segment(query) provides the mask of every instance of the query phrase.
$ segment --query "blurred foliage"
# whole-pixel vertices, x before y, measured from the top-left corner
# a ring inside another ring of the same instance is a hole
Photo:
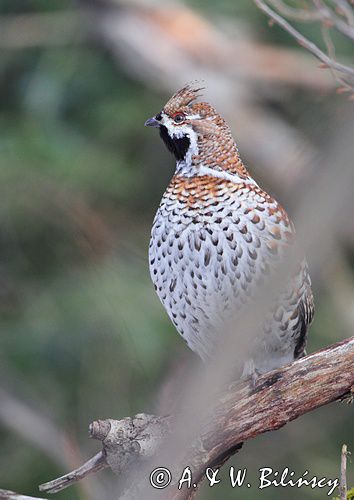
[[[83,44],[2,51],[0,61],[0,180],[2,191],[0,206],[0,377],[18,396],[38,408],[77,438],[86,458],[96,447],[87,443],[86,425],[97,417],[121,417],[141,411],[153,411],[156,391],[176,356],[185,351],[183,342],[175,333],[156,297],[148,275],[147,250],[151,222],[162,192],[172,172],[173,162],[156,137],[147,133],[143,126],[144,120],[160,109],[164,98],[128,76],[99,44],[88,42]],[[333,406],[305,417],[289,429],[248,444],[236,461],[255,470],[256,464],[271,463],[282,447],[278,467],[286,465],[302,470],[316,463],[316,473],[330,476],[339,466],[339,449],[349,427],[348,411]],[[36,495],[36,485],[64,472],[33,446],[14,434],[0,430],[0,487]],[[189,4],[206,12],[210,19],[227,16],[229,21],[252,23],[264,39],[291,44],[289,37],[276,28],[269,30],[265,19],[248,0],[232,1],[191,0]],[[67,0],[1,0],[1,16],[76,8],[76,3]],[[331,340],[330,329],[338,328],[336,334],[340,338],[340,323],[324,297],[318,308],[312,347],[320,347]],[[292,450],[283,448],[288,432],[301,437],[303,432],[314,433],[314,442]],[[234,498],[235,492],[218,488],[217,493],[205,491],[204,498]],[[274,498],[274,489],[259,492],[245,491],[244,498]],[[74,488],[57,496],[64,499],[85,498]],[[314,432],[317,417],[325,428],[333,428],[333,435]],[[306,498],[323,498],[319,489],[305,494]],[[298,97],[294,94],[293,109],[302,109]],[[296,491],[287,491],[287,498],[298,498]],[[332,423],[334,412],[338,419],[338,427]]]

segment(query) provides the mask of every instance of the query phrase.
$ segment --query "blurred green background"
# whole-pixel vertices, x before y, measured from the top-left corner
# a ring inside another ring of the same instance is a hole
[[[1,36],[0,77],[0,308],[1,314],[0,359],[0,429],[0,487],[37,496],[37,485],[64,473],[98,450],[97,444],[87,440],[87,424],[98,418],[119,418],[141,412],[155,412],[162,383],[180,361],[194,359],[174,330],[156,296],[148,273],[147,250],[152,219],[166,185],[173,172],[174,163],[157,136],[143,126],[145,120],[160,110],[169,95],[156,74],[156,87],[152,78],[137,77],[129,64],[120,63],[98,34],[86,36],[85,15],[67,40],[53,41],[49,32],[38,42],[21,44],[21,24],[14,43],[7,43],[4,31]],[[258,466],[271,466],[281,471],[287,465],[300,475],[307,469],[316,476],[338,476],[341,444],[353,445],[353,408],[343,404],[333,404],[305,416],[277,432],[249,442],[229,465],[249,468],[250,475],[256,477]],[[330,136],[330,122],[342,107],[343,96],[335,96],[333,89],[327,92],[305,89],[288,89],[282,85],[283,98],[275,103],[271,97],[264,101],[265,108],[278,113],[305,135],[320,149]],[[185,3],[218,27],[226,17],[229,25],[234,23],[263,43],[272,43],[282,47],[296,47],[291,38],[276,27],[270,29],[266,19],[250,1],[223,0],[219,2],[191,0]],[[321,279],[314,282],[317,310],[308,345],[309,352],[349,335],[346,325]],[[2,28],[11,17],[63,13],[76,19],[84,4],[67,0],[2,0],[0,10]],[[63,462],[40,445],[30,422],[26,425],[26,411],[33,411],[34,429],[39,415],[71,443]],[[211,499],[218,498],[284,498],[284,492],[278,489],[232,491],[228,487],[203,488],[199,498]],[[74,487],[55,496],[59,499],[104,498],[94,488]],[[327,494],[320,489],[299,491],[287,488],[286,498],[324,498]],[[284,192],[268,180],[268,185],[287,206]],[[103,488],[111,474],[101,472],[96,478]],[[339,48],[345,55],[353,48],[338,39]],[[352,242],[343,241],[348,256],[352,250]],[[67,24],[63,22],[63,37],[68,37]],[[177,77],[189,82],[189,74]],[[354,483],[352,469],[347,481]]]

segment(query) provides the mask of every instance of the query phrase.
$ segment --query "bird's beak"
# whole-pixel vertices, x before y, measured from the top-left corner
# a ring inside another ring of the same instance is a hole
[[[151,117],[153,118],[149,118],[145,123],[145,126],[154,127],[159,127],[160,125],[159,121],[154,117]]]

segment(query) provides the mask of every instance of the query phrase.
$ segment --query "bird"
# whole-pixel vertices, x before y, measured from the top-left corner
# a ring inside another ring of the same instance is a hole
[[[227,123],[211,105],[199,99],[204,89],[196,81],[185,85],[170,98],[159,113],[145,122],[145,126],[158,128],[162,140],[176,160],[175,172],[162,198],[153,222],[149,250],[149,265],[151,278],[158,296],[175,327],[190,348],[206,362],[214,356],[220,344],[220,336],[225,327],[237,329],[239,313],[248,305],[252,309],[251,302],[264,281],[295,241],[295,228],[285,209],[254,180],[241,158],[230,128]],[[308,267],[305,258],[300,257],[295,269],[267,311],[251,350],[243,361],[242,379],[253,378],[304,357],[308,332],[314,313],[314,303]]]

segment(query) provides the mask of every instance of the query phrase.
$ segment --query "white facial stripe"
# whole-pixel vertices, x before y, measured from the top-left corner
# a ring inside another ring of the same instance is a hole
[[[182,171],[184,175],[193,175],[194,169],[192,165],[192,157],[198,154],[198,137],[196,132],[188,126],[188,130],[181,135],[186,135],[190,141],[190,145],[185,157],[184,160],[177,162],[177,171],[182,173]],[[175,137],[179,137],[176,134]]]
[[[187,175],[192,175],[192,157],[198,154],[198,136],[190,124],[184,123],[180,125],[175,124],[174,120],[168,116],[164,113],[162,113],[162,118],[161,122],[167,129],[170,136],[176,138],[181,138],[185,136],[189,138],[190,142],[190,146],[186,154],[185,158],[181,161],[177,162],[177,171],[183,171]],[[190,115],[187,119],[197,119],[201,117],[198,115]]]
[[[184,124],[185,125],[173,126],[174,125],[167,126],[167,128],[171,137],[180,138],[186,135],[190,136],[189,135],[194,132],[191,127],[190,125]]]
[[[190,120],[194,120],[199,119],[201,118],[199,114],[194,114],[196,115],[188,115],[187,119]]]
[[[190,132],[186,135],[189,137],[190,141],[190,146],[186,154],[186,156],[184,162],[188,169],[191,169],[192,165],[192,158],[193,156],[198,154],[199,150],[198,149],[198,138],[197,134],[194,130],[190,130]]]
[[[173,130],[173,135],[177,136],[175,137],[180,137],[180,135],[177,135],[179,130],[185,130],[186,127],[190,129],[191,125],[186,123],[176,124],[174,120],[170,117],[164,113],[161,114],[162,118],[161,122],[171,133]],[[188,115],[187,119],[190,120],[200,119],[200,116],[197,114],[193,115]]]

